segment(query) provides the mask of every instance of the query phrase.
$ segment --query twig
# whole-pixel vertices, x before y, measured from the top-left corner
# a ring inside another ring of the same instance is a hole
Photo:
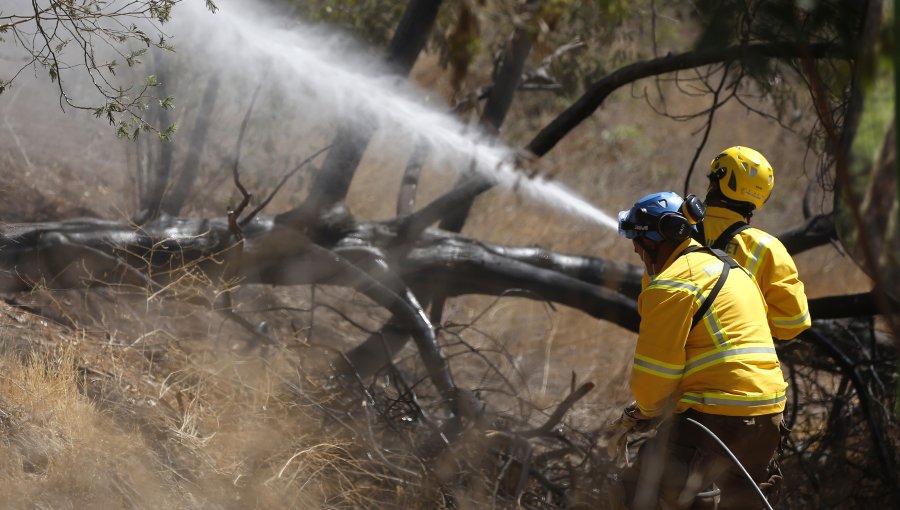
[[[543,425],[533,430],[520,432],[519,435],[527,438],[541,436],[549,434],[558,424],[564,416],[575,403],[582,398],[596,386],[591,382],[586,382],[580,386],[577,390],[569,394],[564,401],[559,404],[554,412]]]
[[[239,168],[242,144],[246,131],[249,119],[262,86],[262,82],[255,90],[250,103],[241,124],[235,150],[235,159],[232,171],[234,183],[242,195],[242,199],[237,208],[229,209],[228,216],[229,228],[239,241],[243,241],[243,236],[239,225],[237,221],[244,209],[250,201],[251,195],[242,184],[240,180]]]
[[[332,147],[333,144],[328,144],[300,162],[295,168],[285,174],[279,183],[260,205],[248,213],[247,216],[238,223],[239,227],[244,227],[260,212],[264,209],[288,180],[307,164],[313,160],[316,157]]]
[[[684,185],[684,195],[687,195],[692,174],[698,159],[707,142],[712,126],[715,112],[718,106],[719,95],[727,79],[728,75],[729,64],[726,64],[722,72],[722,77],[718,86],[713,93],[712,105],[709,110],[709,115],[707,120],[704,134],[700,144],[697,148],[688,169]]]

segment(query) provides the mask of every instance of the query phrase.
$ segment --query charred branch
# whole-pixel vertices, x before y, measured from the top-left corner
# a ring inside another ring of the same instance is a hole
[[[343,202],[365,150],[376,128],[370,122],[342,126],[335,136],[334,141],[319,172],[314,179],[307,199],[301,206],[279,216],[279,222],[293,226],[299,226],[316,217],[318,213]]]
[[[790,254],[797,254],[832,242],[837,239],[837,235],[835,227],[833,214],[829,214],[819,215],[811,217],[803,224],[788,230],[777,236]]]
[[[397,74],[404,75],[409,73],[418,55],[424,46],[436,20],[442,0],[413,0],[409,4],[388,47],[387,61],[394,69]]]
[[[501,296],[517,290],[524,297],[563,304],[636,332],[638,323],[635,300],[639,292],[642,270],[638,266],[592,257],[562,254],[535,247],[511,247],[482,242],[437,229],[426,229],[418,239],[405,237],[400,223],[356,223],[344,214],[321,220],[328,230],[309,238],[300,231],[279,225],[273,217],[257,217],[239,230],[243,237],[240,257],[233,257],[237,239],[227,219],[199,220],[164,218],[142,227],[100,220],[80,220],[39,224],[7,225],[0,240],[0,290],[14,292],[42,285],[52,288],[79,288],[95,285],[133,285],[158,291],[188,270],[202,272],[210,285],[230,278],[241,282],[283,285],[326,283],[353,287],[357,284],[341,275],[345,266],[336,265],[320,250],[377,250],[398,278],[388,286],[408,304],[414,296],[401,282],[417,282],[415,296],[439,292],[452,296],[475,294]],[[870,293],[841,296],[832,296],[810,300],[810,311],[816,319],[863,316],[879,313]],[[408,332],[410,321],[403,321],[394,333]],[[408,308],[399,309],[409,316]]]
[[[153,179],[153,185],[148,191],[147,195],[142,197],[141,209],[149,212],[153,218],[158,216],[161,211],[162,203],[170,177],[172,171],[174,151],[173,144],[162,139],[159,144],[159,157],[156,162]],[[162,97],[169,97],[168,89],[169,71],[166,64],[157,59],[157,76],[160,82],[160,93]],[[171,111],[165,107],[156,110],[158,129],[163,132],[172,124]],[[156,57],[160,56],[158,51]]]
[[[487,179],[472,179],[465,182],[434,200],[423,208],[408,216],[398,219],[401,235],[400,242],[407,242],[418,239],[424,230],[436,222],[449,217],[453,215],[466,205],[465,199],[490,188],[493,184]]]
[[[371,376],[390,364],[395,357],[408,342],[412,336],[408,328],[404,327],[397,318],[392,317],[388,322],[383,325],[380,329],[358,345],[343,355],[347,363],[354,371],[357,376],[363,379]]]
[[[817,320],[822,319],[830,319],[869,316],[876,315],[879,313],[875,298],[872,292],[865,293],[817,298],[809,300],[809,308],[811,317]]]
[[[314,240],[293,229],[281,226],[271,217],[260,217],[243,227],[242,267],[230,273],[247,283],[283,285],[326,283],[340,284],[339,268],[314,251],[315,247],[341,247],[366,246],[383,250],[387,260],[397,260],[398,277],[411,282],[433,271],[451,277],[450,295],[477,293],[501,295],[510,289],[526,290],[547,300],[560,302],[635,329],[637,322],[633,299],[611,289],[620,287],[625,274],[638,275],[631,266],[592,258],[556,254],[535,249],[517,249],[488,244],[438,230],[427,230],[421,239],[410,245],[397,243],[397,232],[388,225],[377,223],[351,225],[346,218],[336,219],[330,233]],[[0,265],[4,270],[0,284],[4,291],[23,291],[42,281],[57,288],[122,283],[121,270],[114,273],[107,263],[98,265],[105,271],[96,271],[93,252],[106,254],[120,265],[126,265],[164,283],[179,269],[189,264],[215,275],[223,274],[220,255],[233,248],[235,240],[226,219],[192,220],[166,218],[138,229],[130,225],[98,220],[80,220],[46,224],[8,225],[0,242]],[[84,254],[54,252],[55,248],[63,245],[84,248]],[[421,290],[430,291],[426,280]]]
[[[644,270],[639,266],[620,262],[591,257],[560,254],[538,247],[508,247],[483,244],[487,250],[497,255],[570,276],[579,280],[606,288],[632,298],[636,299],[641,289],[641,280]]]
[[[509,43],[504,50],[503,57],[494,73],[494,82],[488,95],[486,104],[480,120],[481,126],[493,134],[497,134],[505,119],[517,88],[522,79],[524,66],[532,47],[534,35],[524,26],[518,26]],[[494,185],[485,177],[470,171],[460,176],[454,191],[461,195],[454,210],[440,220],[439,227],[450,232],[461,232],[476,197]],[[442,316],[445,302],[448,295],[440,289],[436,289],[431,296],[431,311],[432,319],[439,322]],[[530,10],[537,7],[539,0],[529,0],[525,7]]]
[[[481,124],[492,132],[498,132],[505,119],[517,88],[522,80],[525,63],[531,51],[534,36],[527,26],[519,26],[514,32],[509,44],[505,48],[501,63],[497,72],[481,118]],[[539,0],[529,0],[526,9],[534,9],[539,4]]]
[[[596,386],[591,381],[583,384],[577,389],[571,392],[564,401],[560,403],[548,419],[539,427],[532,430],[520,432],[520,435],[524,437],[536,437],[550,434],[574,404],[592,390]]]
[[[606,288],[579,280],[571,276],[505,257],[476,242],[454,238],[447,238],[424,247],[411,250],[404,260],[405,279],[420,278],[427,291],[430,281],[447,282],[441,289],[429,289],[450,296],[470,294],[501,295],[515,289],[521,289],[523,298],[538,296],[542,299],[567,305],[581,310],[595,317],[608,320],[632,331],[636,331],[639,321],[635,300]]]
[[[344,284],[351,286],[390,311],[412,334],[432,381],[441,394],[450,401],[452,411],[458,415],[460,402],[456,400],[456,386],[453,381],[446,358],[437,342],[434,331],[424,311],[413,294],[389,268],[382,253],[370,247],[358,246],[329,251],[315,245],[310,245],[311,251],[325,261],[336,264],[336,271],[332,272],[342,280],[349,276],[350,280]]]

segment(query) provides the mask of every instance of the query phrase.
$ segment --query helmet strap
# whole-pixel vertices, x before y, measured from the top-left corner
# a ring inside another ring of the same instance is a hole
[[[639,242],[642,249],[649,255],[651,260],[653,261],[652,265],[654,266],[652,269],[655,269],[655,266],[659,253],[659,243],[646,238],[647,237],[639,237]]]

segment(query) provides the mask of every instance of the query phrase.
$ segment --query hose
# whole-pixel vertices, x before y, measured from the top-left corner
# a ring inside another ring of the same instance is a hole
[[[687,421],[699,427],[717,442],[735,464],[749,481],[756,491],[768,510],[774,510],[759,487],[737,458],[720,438],[706,426],[691,418],[686,418]]]

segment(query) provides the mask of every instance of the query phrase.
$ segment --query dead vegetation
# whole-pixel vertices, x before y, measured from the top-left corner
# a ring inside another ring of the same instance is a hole
[[[549,391],[540,365],[517,351],[522,347],[488,321],[505,312],[491,299],[466,323],[447,322],[439,328],[439,338],[460,385],[471,389],[484,408],[456,429],[437,426],[451,417],[414,349],[408,348],[378,374],[362,379],[342,367],[339,354],[372,333],[387,315],[362,295],[329,286],[274,291],[254,285],[238,290],[248,308],[241,311],[279,340],[278,345],[249,349],[254,337],[238,324],[207,308],[116,288],[60,292],[37,290],[2,308],[2,377],[0,381],[3,500],[10,508],[532,508],[608,508],[617,468],[606,457],[602,430],[617,411],[608,385],[627,378],[621,371],[598,381],[605,396],[591,391],[596,384],[553,364]],[[784,508],[860,508],[887,503],[891,495],[879,481],[877,452],[850,374],[831,358],[809,344],[794,342],[782,351],[793,391],[789,416],[795,432],[781,459],[788,482]],[[891,346],[875,335],[872,323],[856,322],[843,327],[839,351],[855,358],[878,360],[853,367],[866,373],[868,397],[879,405],[873,414],[895,452],[898,437],[890,414],[893,404]]]

